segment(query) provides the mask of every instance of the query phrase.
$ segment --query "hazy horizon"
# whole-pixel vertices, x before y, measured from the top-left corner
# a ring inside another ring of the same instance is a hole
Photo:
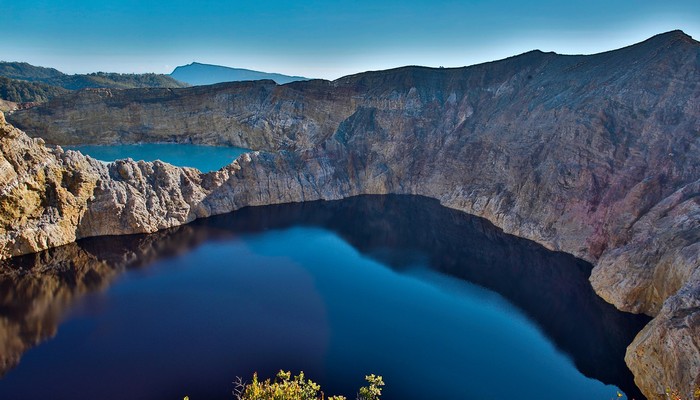
[[[700,35],[700,2],[693,0],[676,1],[671,4],[628,0],[613,2],[595,0],[580,4],[563,4],[550,0],[522,4],[517,2],[453,1],[394,0],[377,3],[363,0],[347,4],[331,4],[321,1],[292,2],[278,1],[239,2],[235,4],[221,0],[208,0],[195,9],[190,1],[174,0],[166,7],[135,0],[116,0],[97,2],[82,0],[37,0],[4,4],[5,21],[0,30],[5,38],[0,56],[4,61],[19,61],[57,69],[67,74],[97,72],[143,73],[148,72],[168,74],[176,67],[194,62],[314,78],[333,79],[363,71],[388,69],[408,65],[458,67],[501,59],[536,49],[564,54],[592,54],[627,46],[678,28],[697,40]]]

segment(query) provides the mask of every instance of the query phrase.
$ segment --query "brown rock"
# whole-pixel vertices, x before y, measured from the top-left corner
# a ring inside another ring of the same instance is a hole
[[[634,223],[630,230],[630,240],[624,245],[605,252],[599,260],[591,277],[591,283],[598,294],[624,311],[657,315],[660,311],[665,300],[673,295],[691,280],[691,276],[700,269],[700,180],[684,186],[657,204]]]
[[[667,391],[676,392],[684,399],[697,399],[700,388],[700,361],[697,356],[700,351],[700,276],[697,269],[694,278],[675,294],[667,299],[658,315],[640,332],[628,348],[625,360],[635,375],[635,382],[649,399],[666,398]]]
[[[87,202],[99,177],[88,159],[78,153],[52,152],[43,145],[43,139],[31,139],[11,125],[1,123],[0,128],[0,196],[0,258],[29,253],[75,241],[77,237],[75,228],[86,209]]]

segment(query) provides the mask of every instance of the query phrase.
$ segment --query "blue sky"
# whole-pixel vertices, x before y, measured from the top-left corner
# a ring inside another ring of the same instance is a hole
[[[462,66],[502,58],[534,49],[570,54],[593,53],[621,47],[641,41],[655,34],[680,28],[696,39],[700,39],[700,0],[624,0],[552,1],[418,0],[292,1],[178,0],[160,1],[138,0],[0,0],[1,24],[0,59],[6,61],[26,61],[36,65],[51,66],[68,73],[81,73],[98,71],[170,73],[175,66],[194,61],[330,79],[357,72],[407,65]]]

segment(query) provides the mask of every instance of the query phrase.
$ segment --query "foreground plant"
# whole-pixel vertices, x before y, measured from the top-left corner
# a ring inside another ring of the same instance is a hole
[[[239,377],[235,383],[234,396],[238,400],[348,400],[343,396],[331,396],[326,398],[320,386],[316,383],[306,378],[303,372],[293,377],[290,372],[281,370],[272,382],[269,378],[262,382],[258,378],[257,373],[253,374],[253,379],[251,383],[246,383]],[[360,388],[357,396],[357,400],[380,400],[381,392],[381,388],[384,384],[382,377],[373,374],[365,377],[365,379],[370,385]]]
[[[672,390],[668,387],[665,392],[665,398],[663,399],[670,400],[687,400],[683,398],[678,390]],[[697,387],[696,387],[693,393],[693,400],[696,400],[700,399],[700,386],[699,386]]]

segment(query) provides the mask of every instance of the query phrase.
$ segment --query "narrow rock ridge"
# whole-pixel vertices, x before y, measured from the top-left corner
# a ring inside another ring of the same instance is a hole
[[[273,152],[250,152],[222,170],[206,174],[165,164],[125,161],[104,165],[73,152],[51,151],[5,125],[2,143],[17,142],[29,149],[27,161],[3,166],[4,182],[18,181],[24,168],[42,169],[49,180],[0,190],[14,202],[38,199],[32,204],[2,209],[5,243],[1,254],[5,257],[37,250],[89,236],[154,231],[247,206],[324,199],[338,199],[360,194],[417,194],[439,199],[444,205],[489,219],[505,231],[588,260],[596,265],[590,280],[599,294],[622,310],[658,316],[631,344],[626,358],[642,391],[651,398],[674,387],[690,399],[700,382],[700,351],[694,344],[700,337],[699,308],[695,306],[700,289],[698,251],[700,232],[700,44],[680,32],[670,32],[630,47],[591,56],[569,56],[532,52],[496,62],[458,69],[403,68],[355,75],[332,82],[313,81],[277,86],[269,82],[227,84],[172,90],[82,91],[40,106],[10,114],[13,122],[52,143],[167,141],[239,145]],[[22,160],[10,145],[2,144],[6,160]],[[61,178],[70,171],[80,171],[80,180]],[[42,195],[41,187],[60,189]]]

